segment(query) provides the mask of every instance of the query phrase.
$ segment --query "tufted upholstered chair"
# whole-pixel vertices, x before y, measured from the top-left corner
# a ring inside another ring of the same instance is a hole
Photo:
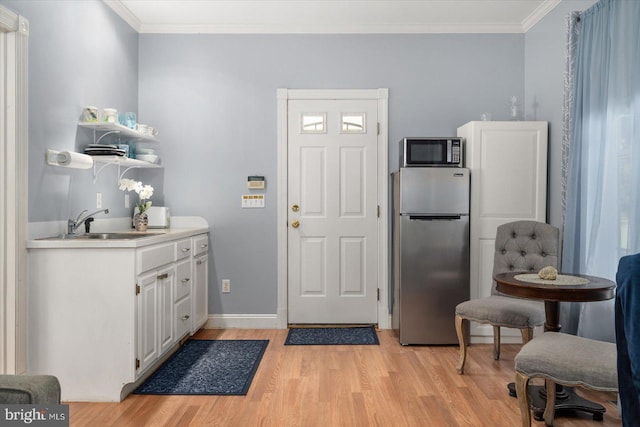
[[[533,336],[533,328],[545,324],[544,302],[511,297],[500,293],[496,290],[495,280],[493,282],[490,296],[460,303],[455,309],[455,323],[460,349],[460,357],[456,370],[463,375],[467,346],[465,329],[470,321],[492,325],[494,337],[494,359],[498,360],[500,356],[500,327],[520,328],[523,343],[527,343]],[[501,225],[497,228],[492,277],[499,273],[510,272],[537,272],[545,266],[558,267],[559,239],[559,229],[551,225],[534,221],[517,221]]]
[[[61,389],[59,381],[55,376],[47,375],[0,375],[0,404],[60,404],[61,394]]]

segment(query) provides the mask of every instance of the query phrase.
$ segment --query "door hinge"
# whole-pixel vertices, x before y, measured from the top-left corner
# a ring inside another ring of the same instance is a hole
[[[135,286],[135,295],[139,295],[140,293],[140,287],[137,283]]]
[[[380,135],[380,124],[381,123],[377,122],[377,135]]]
[[[380,207],[378,204],[377,209],[377,217],[380,218]]]
[[[377,301],[380,301],[380,288],[377,288]]]
[[[135,368],[136,370],[140,368],[140,361],[137,357],[135,360]]]

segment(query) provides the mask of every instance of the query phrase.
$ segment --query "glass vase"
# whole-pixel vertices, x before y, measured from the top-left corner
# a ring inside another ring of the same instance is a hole
[[[147,231],[148,223],[148,216],[146,212],[141,212],[143,213],[136,213],[133,218],[133,224],[136,231]]]

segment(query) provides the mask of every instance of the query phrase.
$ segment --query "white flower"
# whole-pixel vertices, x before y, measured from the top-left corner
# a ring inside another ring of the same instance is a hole
[[[137,191],[141,199],[150,199],[153,194],[154,190],[152,186],[148,185],[144,185],[141,189],[140,191]]]
[[[119,189],[123,191],[135,191],[139,196],[139,200],[136,205],[140,213],[144,212],[151,206],[152,202],[149,200],[153,194],[154,190],[152,186],[148,185],[144,185],[140,182],[125,178],[122,178],[119,183]]]

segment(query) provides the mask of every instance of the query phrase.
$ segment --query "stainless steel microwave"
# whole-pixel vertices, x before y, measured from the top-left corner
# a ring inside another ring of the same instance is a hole
[[[463,167],[463,155],[462,138],[452,137],[414,137],[410,138],[403,138],[400,142],[399,167]]]

